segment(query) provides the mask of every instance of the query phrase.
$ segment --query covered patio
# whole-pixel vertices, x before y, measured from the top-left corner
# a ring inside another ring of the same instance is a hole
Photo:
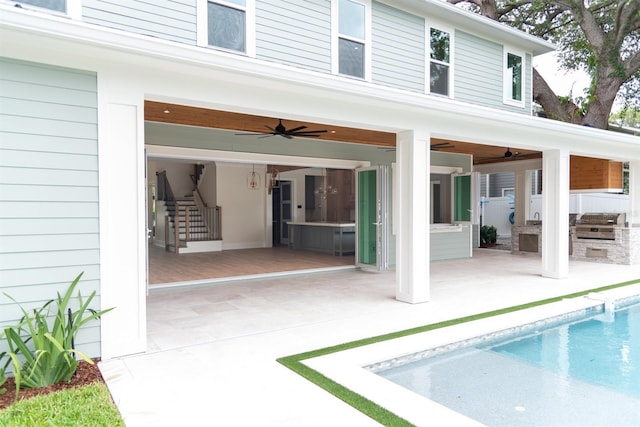
[[[395,299],[395,276],[392,272],[376,274],[352,270],[246,281],[176,289],[151,290],[147,302],[148,353],[104,361],[100,366],[127,426],[172,425],[248,425],[277,426],[376,425],[374,421],[278,363],[276,358],[368,337],[617,283],[640,279],[639,267],[570,261],[568,279],[543,278],[540,273],[540,257],[525,255],[512,255],[507,252],[478,249],[470,259],[430,263],[431,302],[420,304],[400,304]]]

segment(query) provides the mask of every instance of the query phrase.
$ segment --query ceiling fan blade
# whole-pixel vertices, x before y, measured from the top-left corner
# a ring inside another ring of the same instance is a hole
[[[275,136],[273,135],[277,135],[274,133],[266,133],[268,134],[263,134],[263,136],[259,136],[258,139],[260,139]]]
[[[236,133],[233,135],[240,136],[252,136],[264,134],[263,132],[255,132],[253,133]]]
[[[307,128],[307,126],[301,126],[285,131],[285,133],[292,134],[297,132],[303,129]]]
[[[272,132],[272,133],[276,134],[278,133],[275,128],[272,127],[267,125],[264,125],[265,127],[266,128]]]
[[[328,131],[326,130],[312,130],[308,131],[292,132],[287,132],[288,134],[295,135],[307,135],[314,134],[325,133]]]

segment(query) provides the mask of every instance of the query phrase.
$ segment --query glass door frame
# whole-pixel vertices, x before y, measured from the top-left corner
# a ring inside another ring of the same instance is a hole
[[[280,245],[288,245],[290,240],[288,223],[293,221],[293,192],[294,188],[292,180],[279,180],[280,194],[280,235]],[[288,187],[288,191],[289,197],[285,201],[285,187]],[[288,218],[285,217],[288,210]]]
[[[355,262],[357,267],[365,270],[376,271],[384,271],[388,269],[388,236],[390,229],[388,174],[388,167],[384,166],[355,168],[356,176],[355,184],[356,190],[356,235]],[[362,233],[366,233],[364,227],[370,227],[375,225],[375,263],[367,262],[362,258],[367,256],[367,249],[363,248],[365,237]],[[365,173],[374,171],[376,178],[367,184],[375,186],[375,200],[365,200],[366,196],[361,189],[362,180]]]

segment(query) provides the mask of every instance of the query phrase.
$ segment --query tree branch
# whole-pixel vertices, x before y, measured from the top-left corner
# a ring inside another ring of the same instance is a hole
[[[532,4],[532,0],[520,0],[522,1],[513,2],[505,4],[502,8],[500,8],[496,7],[499,17],[500,17],[510,12],[523,6],[528,4]]]
[[[579,108],[570,99],[561,100],[553,91],[544,79],[534,67],[533,70],[533,99],[543,106],[545,113],[552,119],[573,123],[580,123],[582,118],[579,112]]]
[[[627,75],[628,76],[632,76],[637,72],[640,70],[640,51],[638,51],[630,57],[625,61],[623,62],[625,67],[625,71]]]
[[[605,34],[602,28],[598,24],[591,11],[587,8],[582,0],[566,0],[564,1],[558,1],[557,4],[568,8],[577,23],[582,30],[586,39],[594,48],[598,53],[602,52],[605,44]]]
[[[637,1],[626,2],[626,5],[621,4],[617,6],[616,23],[615,27],[616,31],[615,37],[616,45],[621,46],[626,36],[636,31],[640,28],[640,2]]]

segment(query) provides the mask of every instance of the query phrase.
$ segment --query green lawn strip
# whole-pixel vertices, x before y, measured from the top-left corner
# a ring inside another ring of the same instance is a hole
[[[111,396],[105,384],[98,382],[89,385],[50,393],[19,401],[0,411],[0,427],[19,427],[28,426],[37,427],[44,426],[107,427],[124,427],[124,423],[118,411],[112,401]]]
[[[629,281],[565,295],[514,306],[417,327],[376,336],[280,358],[277,361],[370,417],[384,425],[391,426],[411,426],[412,424],[373,402],[326,377],[301,362],[305,360],[342,351],[437,329],[513,312],[560,301],[566,299],[582,297],[595,292],[601,292],[634,284],[640,283],[640,279]]]

